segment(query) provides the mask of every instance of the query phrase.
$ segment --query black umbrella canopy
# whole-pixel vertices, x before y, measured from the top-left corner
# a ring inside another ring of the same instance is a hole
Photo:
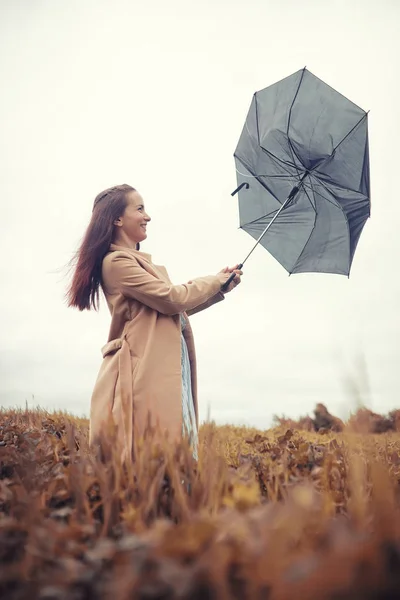
[[[270,223],[270,227],[260,242],[289,273],[320,272],[349,275],[357,243],[364,225],[370,214],[370,194],[368,128],[367,113],[307,70],[303,69],[254,94],[244,127],[234,154],[239,188],[239,204],[240,226],[257,240]]]

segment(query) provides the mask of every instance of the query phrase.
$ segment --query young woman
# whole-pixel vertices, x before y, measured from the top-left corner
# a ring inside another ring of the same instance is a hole
[[[168,431],[171,440],[188,435],[195,458],[197,454],[198,409],[196,379],[196,362],[193,338],[188,316],[224,299],[224,294],[239,285],[242,272],[234,268],[227,268],[216,274],[194,279],[183,285],[173,285],[164,267],[153,264],[150,255],[139,250],[141,244],[147,237],[147,226],[150,221],[141,196],[133,187],[125,184],[106,189],[95,198],[91,220],[77,254],[72,282],[67,292],[68,304],[81,310],[98,307],[100,285],[104,293],[111,315],[111,324],[107,343],[102,349],[103,359],[91,400],[90,425],[90,443],[96,443],[111,422],[116,425],[121,454],[124,459],[132,459],[134,436],[143,434],[149,419],[160,427],[161,432]],[[220,290],[234,270],[236,276],[224,293]]]

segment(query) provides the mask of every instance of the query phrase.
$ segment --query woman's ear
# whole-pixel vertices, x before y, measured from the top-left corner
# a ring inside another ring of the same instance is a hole
[[[114,220],[114,225],[117,226],[122,226],[122,221],[120,217],[118,219]]]

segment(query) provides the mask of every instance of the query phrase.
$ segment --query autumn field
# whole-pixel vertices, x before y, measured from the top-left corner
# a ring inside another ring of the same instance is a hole
[[[383,417],[360,408],[346,424],[329,414],[324,405],[317,405],[314,415],[296,421],[276,418],[275,427],[267,431],[206,423],[201,429],[199,464],[194,462],[185,444],[155,443],[151,428],[137,445],[135,462],[128,468],[121,467],[112,437],[104,442],[102,461],[88,447],[88,421],[65,414],[38,411],[0,411],[0,600],[161,599],[165,600],[284,599],[389,599],[400,598],[400,410]]]

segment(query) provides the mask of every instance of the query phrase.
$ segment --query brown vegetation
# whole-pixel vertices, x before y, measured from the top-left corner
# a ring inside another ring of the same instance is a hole
[[[11,411],[0,413],[0,598],[13,600],[52,599],[210,599],[316,599],[396,598],[400,589],[400,523],[399,512],[400,444],[398,412],[384,418],[364,410],[354,415],[346,425],[331,415],[322,404],[317,406],[314,419],[297,423],[281,419],[279,426],[264,432],[246,428],[208,424],[202,427],[199,464],[195,464],[185,443],[173,448],[170,444],[155,445],[151,429],[136,449],[136,461],[129,470],[121,468],[111,439],[104,448],[105,461],[96,460],[87,445],[87,422],[64,415]]]
[[[365,408],[361,408],[353,415],[345,425],[343,421],[337,417],[330,414],[328,410],[324,404],[318,403],[314,411],[314,419],[308,416],[302,417],[297,420],[275,417],[276,423],[280,426],[284,426],[307,431],[315,431],[320,433],[324,433],[328,431],[341,432],[346,428],[347,432],[362,433],[382,433],[391,431],[400,432],[400,410],[391,411],[388,416],[383,416],[373,412]]]

